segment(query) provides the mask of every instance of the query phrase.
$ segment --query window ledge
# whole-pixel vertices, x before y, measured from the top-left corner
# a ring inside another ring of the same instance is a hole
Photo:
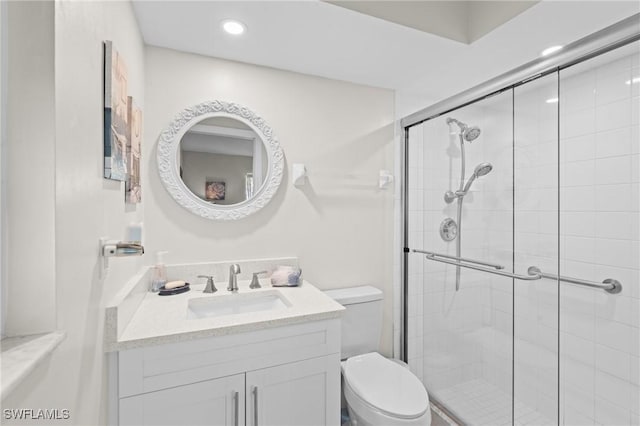
[[[2,400],[9,395],[33,370],[45,360],[64,339],[67,334],[64,332],[56,332],[34,335],[4,338],[1,342],[2,348],[0,356],[1,372],[1,386],[0,391]]]

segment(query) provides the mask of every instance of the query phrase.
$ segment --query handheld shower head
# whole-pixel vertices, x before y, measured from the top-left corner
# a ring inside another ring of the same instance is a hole
[[[487,175],[493,168],[492,164],[488,163],[480,163],[475,169],[473,174],[464,187],[463,194],[466,194],[470,188],[473,182],[479,177]]]
[[[455,192],[451,191],[447,191],[445,194],[444,199],[447,204],[451,203],[456,199],[462,198],[466,195],[474,181],[479,177],[485,176],[492,171],[493,167],[491,163],[482,163],[475,167],[474,172],[470,178],[466,183],[463,189]]]
[[[482,163],[477,166],[476,167],[474,171],[474,175],[477,175],[477,177],[481,177],[486,175],[490,172],[491,172],[493,167],[491,163]]]

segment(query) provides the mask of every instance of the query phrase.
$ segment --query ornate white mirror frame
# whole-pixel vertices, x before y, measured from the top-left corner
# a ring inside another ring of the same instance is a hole
[[[249,109],[239,104],[215,100],[209,102],[205,102],[183,110],[174,119],[162,132],[159,139],[157,149],[157,161],[160,178],[165,188],[178,204],[197,215],[211,220],[237,220],[253,214],[263,208],[272,198],[276,192],[282,180],[284,164],[283,152],[271,128],[264,120]],[[185,184],[180,176],[180,167],[178,154],[181,139],[188,130],[199,121],[214,117],[225,117],[239,120],[251,128],[261,138],[265,148],[268,160],[267,172],[262,185],[252,197],[239,203],[230,205],[223,205],[213,204],[202,199],[191,191]]]

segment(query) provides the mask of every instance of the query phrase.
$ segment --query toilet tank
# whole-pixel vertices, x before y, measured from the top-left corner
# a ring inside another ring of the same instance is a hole
[[[371,286],[360,286],[326,291],[325,293],[346,308],[342,317],[341,358],[345,359],[355,355],[378,351],[380,342],[383,311],[383,293],[378,289]]]

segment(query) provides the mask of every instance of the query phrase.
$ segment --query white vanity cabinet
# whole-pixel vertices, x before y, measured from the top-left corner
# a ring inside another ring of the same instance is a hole
[[[340,425],[340,319],[329,319],[235,334],[200,338],[192,340],[123,350],[111,354],[110,364],[111,396],[110,423],[124,425],[192,425],[267,426]]]
[[[339,424],[336,414],[340,412],[339,403],[340,384],[338,371],[338,381],[337,386],[338,400],[337,413],[334,404],[327,401],[327,397],[335,398],[335,391],[329,387],[336,385],[333,377],[334,357],[327,356],[269,368],[248,372],[246,376],[247,384],[246,390],[247,412],[248,418],[247,425],[281,425],[304,426]]]
[[[143,425],[212,425],[229,426],[244,425],[244,417],[245,405],[244,400],[245,374],[240,374],[227,377],[200,382],[157,391],[120,399],[119,404],[120,425],[134,426]]]

